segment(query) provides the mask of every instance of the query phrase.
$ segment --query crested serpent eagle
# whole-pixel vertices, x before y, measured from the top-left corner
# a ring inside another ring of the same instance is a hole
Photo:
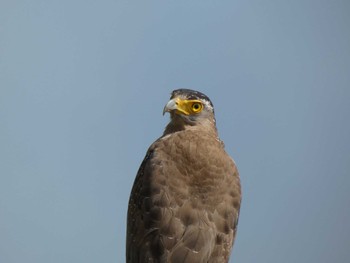
[[[207,96],[197,91],[185,89],[179,89],[172,92],[171,98],[164,108],[163,113],[170,112],[170,121],[161,137],[150,146],[136,176],[129,202],[127,220],[126,263],[228,263],[236,233],[241,199],[241,192],[239,175],[235,163],[225,151],[223,142],[219,139],[215,120],[213,104]]]

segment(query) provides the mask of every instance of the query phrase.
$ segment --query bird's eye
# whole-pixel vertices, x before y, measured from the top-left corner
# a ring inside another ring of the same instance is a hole
[[[201,103],[197,102],[195,102],[191,105],[193,106],[191,107],[193,112],[195,113],[199,113],[202,109],[202,107],[203,107]]]

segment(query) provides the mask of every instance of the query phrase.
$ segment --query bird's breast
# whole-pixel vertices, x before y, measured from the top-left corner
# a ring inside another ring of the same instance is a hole
[[[209,135],[201,136],[195,133],[189,133],[185,134],[179,132],[165,138],[159,142],[161,145],[155,153],[153,162],[157,171],[156,175],[163,178],[155,181],[163,183],[160,187],[165,188],[168,194],[173,196],[179,205],[190,198],[194,206],[198,206],[210,204],[219,202],[220,196],[220,189],[230,183],[228,179],[232,174],[229,165],[231,162],[220,142],[217,138]]]

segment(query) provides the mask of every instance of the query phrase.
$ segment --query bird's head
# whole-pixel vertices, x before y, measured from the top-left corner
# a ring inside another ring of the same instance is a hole
[[[204,94],[200,92],[192,90],[186,89],[179,89],[173,91],[170,99],[168,103],[164,106],[163,114],[169,112],[171,117],[171,121],[166,129],[180,130],[184,129],[189,126],[203,126],[216,129],[215,124],[214,108],[212,103],[208,97]]]

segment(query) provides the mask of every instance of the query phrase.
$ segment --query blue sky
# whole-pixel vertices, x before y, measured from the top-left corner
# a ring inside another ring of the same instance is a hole
[[[149,145],[161,135],[169,117],[161,114],[173,88],[190,88],[205,92],[214,103],[219,132],[228,152],[234,157],[240,171],[244,194],[238,233],[231,262],[341,263],[350,261],[350,124],[349,120],[350,108],[350,3],[346,1],[272,1],[65,1],[4,1],[0,4],[0,262],[19,262],[124,262],[126,215],[128,198],[135,175]]]

